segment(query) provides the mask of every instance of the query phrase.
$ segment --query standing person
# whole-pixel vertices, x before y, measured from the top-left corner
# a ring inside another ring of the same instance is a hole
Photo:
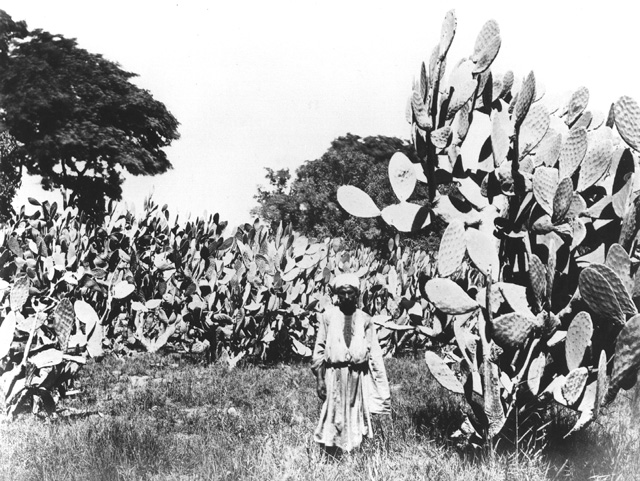
[[[338,305],[329,309],[321,316],[312,361],[312,369],[317,381],[317,395],[324,401],[314,437],[328,452],[338,448],[347,452],[359,446],[364,436],[373,437],[371,414],[390,414],[390,392],[382,354],[371,317],[358,308],[359,294],[359,278],[354,274],[342,274],[335,278],[332,287],[338,299]]]

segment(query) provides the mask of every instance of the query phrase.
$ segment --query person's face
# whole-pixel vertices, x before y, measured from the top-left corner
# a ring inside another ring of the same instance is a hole
[[[352,314],[356,310],[358,298],[358,293],[357,289],[351,286],[342,286],[337,289],[336,293],[338,300],[338,305],[342,312],[348,315]]]

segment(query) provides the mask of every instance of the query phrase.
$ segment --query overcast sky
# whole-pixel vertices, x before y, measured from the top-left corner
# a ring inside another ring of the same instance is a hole
[[[522,78],[532,69],[549,94],[560,94],[585,86],[591,91],[590,109],[607,112],[610,104],[625,94],[640,101],[638,54],[640,35],[637,13],[623,6],[631,2],[518,1],[463,1],[455,2],[411,1],[254,1],[244,2],[137,0],[100,2],[61,0],[4,0],[0,6],[15,20],[25,20],[30,28],[40,28],[77,39],[80,47],[102,55],[140,76],[135,82],[165,104],[179,120],[181,139],[166,151],[175,169],[161,176],[128,179],[124,185],[124,201],[138,205],[152,190],[157,203],[168,203],[172,211],[197,214],[218,212],[233,224],[248,221],[257,185],[265,183],[264,167],[296,169],[303,162],[321,157],[335,137],[346,134],[409,137],[404,112],[412,81],[439,38],[442,21],[447,10],[455,9],[458,21],[456,37],[449,55],[449,65],[471,53],[477,32],[488,19],[495,19],[501,27],[502,47],[492,70],[501,74],[510,69]],[[43,197],[36,189],[37,180],[26,179],[16,204],[24,203],[28,195]]]

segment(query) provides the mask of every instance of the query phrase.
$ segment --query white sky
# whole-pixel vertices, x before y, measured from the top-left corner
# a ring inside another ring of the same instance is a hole
[[[166,151],[175,168],[165,175],[127,179],[124,185],[124,201],[140,206],[143,198],[153,190],[156,203],[168,203],[172,212],[218,213],[233,224],[248,221],[258,184],[266,184],[264,167],[294,169],[306,160],[320,158],[335,137],[346,134],[408,137],[409,131],[403,115],[413,79],[437,42],[445,12],[454,8],[458,19],[457,34],[448,58],[450,66],[471,52],[479,29],[489,19],[498,20],[503,44],[492,70],[501,74],[510,69],[522,78],[532,69],[551,95],[587,86],[591,93],[590,109],[607,112],[610,104],[625,94],[640,101],[638,54],[640,35],[637,13],[620,1],[582,2],[560,0],[531,2],[501,1],[434,2],[430,1],[297,1],[111,0],[107,2],[80,0],[4,0],[0,6],[15,20],[25,20],[30,28],[40,28],[78,40],[80,47],[102,55],[140,76],[135,82],[165,104],[180,122],[181,139]],[[42,199],[35,179],[25,179],[16,204],[21,206],[29,195]]]

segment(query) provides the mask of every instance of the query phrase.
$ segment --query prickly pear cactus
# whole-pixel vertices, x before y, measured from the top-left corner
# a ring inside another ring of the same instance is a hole
[[[433,312],[434,328],[420,331],[443,345],[444,357],[428,351],[425,364],[443,387],[466,397],[471,408],[464,432],[475,442],[491,440],[533,405],[541,407],[555,401],[580,413],[572,432],[588,425],[619,390],[634,386],[640,366],[640,338],[637,306],[640,299],[640,275],[637,271],[638,198],[637,153],[640,148],[640,107],[633,99],[623,96],[612,105],[607,122],[601,112],[589,110],[589,90],[582,86],[560,103],[546,97],[544,88],[532,72],[518,82],[512,72],[501,75],[490,70],[501,44],[499,27],[495,21],[485,23],[469,56],[455,64],[446,75],[447,54],[456,32],[456,18],[452,10],[445,17],[441,37],[427,65],[423,63],[408,102],[407,115],[419,164],[397,153],[389,165],[390,180],[399,203],[378,208],[367,194],[351,186],[339,187],[338,198],[344,209],[356,216],[378,216],[401,231],[414,231],[426,227],[436,217],[448,224],[437,254],[437,271],[422,274],[420,292]],[[407,201],[417,181],[427,181],[431,204],[422,207]],[[445,196],[438,193],[438,181],[452,181],[458,186]]]

